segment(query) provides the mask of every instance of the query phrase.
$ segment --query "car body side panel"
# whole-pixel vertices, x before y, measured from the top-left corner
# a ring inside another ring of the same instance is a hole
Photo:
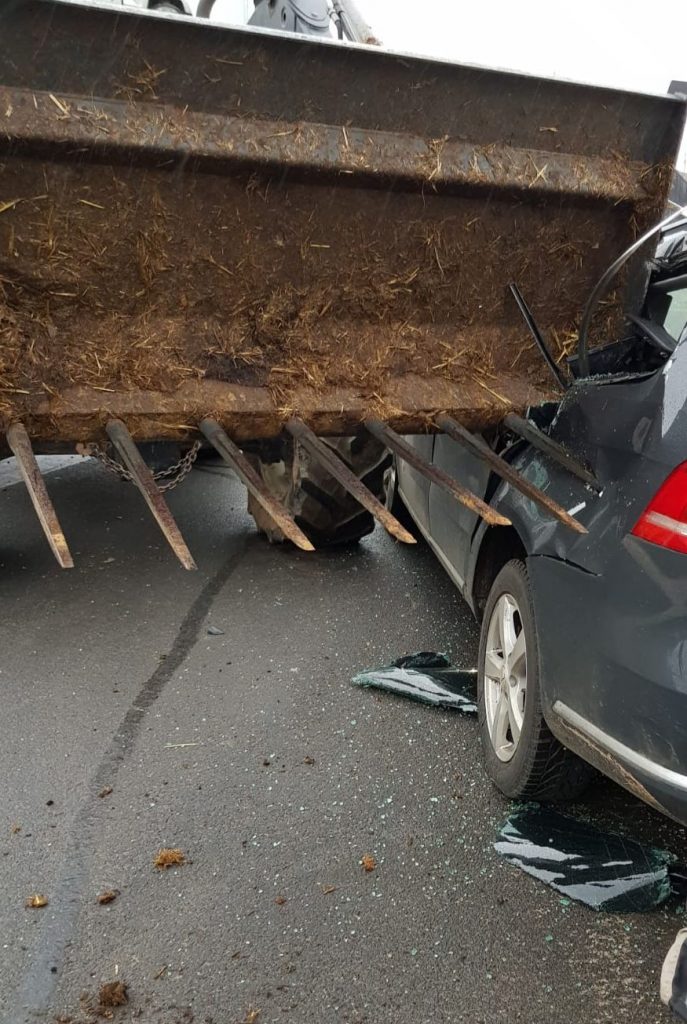
[[[478,518],[476,514],[437,485],[432,482],[429,493],[429,522],[432,539],[438,545],[447,561],[451,564],[458,578],[464,580],[464,570]],[[433,460],[436,465],[481,498],[487,493],[491,474],[487,465],[468,452],[465,448],[449,437],[443,434],[436,437]]]
[[[588,528],[588,535],[576,535],[541,512],[535,504],[504,484],[499,487],[490,502],[512,520],[528,552],[557,557],[600,575],[619,550],[618,546],[673,468],[687,458],[687,344],[682,343],[663,369],[643,378],[603,378],[579,382],[566,393],[549,434],[592,467],[600,483],[600,494],[589,488],[548,457],[525,445],[512,459],[515,468],[570,511]],[[465,573],[469,585],[485,531],[483,524],[478,524]]]
[[[570,711],[583,720],[582,732],[604,733],[602,769],[632,790],[625,775],[613,770],[613,753],[620,766],[672,815],[687,823],[687,579],[681,555],[630,537],[604,574],[595,576],[554,558],[536,556],[528,558],[528,569],[534,597],[540,653],[545,718],[556,735],[580,754],[589,758],[588,743],[565,728]],[[644,761],[650,762],[650,770],[641,770]],[[627,754],[617,753],[620,744]]]
[[[499,482],[489,503],[509,518],[526,551],[569,560],[577,535],[554,519],[537,504],[507,483]],[[520,446],[505,455],[522,475],[574,514],[587,527],[597,511],[598,496],[581,482],[548,457],[527,446]],[[475,611],[474,600],[475,574],[482,546],[489,531],[500,527],[489,527],[481,520],[476,520],[475,530],[464,567],[466,581],[464,595]]]
[[[398,458],[396,462],[397,485],[402,499],[411,514],[425,534],[429,531],[429,493],[430,485],[428,479],[420,473]],[[404,439],[415,448],[422,457],[431,462],[433,458],[435,435],[410,435]]]
[[[680,556],[644,542],[632,540],[626,546],[633,549],[629,556],[619,557],[604,575],[595,576],[554,558],[529,557],[528,568],[534,596],[538,631],[546,718],[558,700],[610,736],[658,764],[675,771],[687,773],[687,578],[676,565]]]

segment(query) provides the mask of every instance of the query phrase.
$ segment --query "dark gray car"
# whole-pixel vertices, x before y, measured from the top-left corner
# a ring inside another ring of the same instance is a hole
[[[446,435],[410,438],[434,463],[484,497],[511,520],[512,527],[491,527],[403,462],[395,467],[395,500],[399,498],[482,623],[478,672],[480,724],[488,772],[499,788],[510,797],[561,800],[575,797],[589,781],[592,765],[650,803],[687,825],[687,234],[684,221],[664,234],[654,261],[644,314],[634,318],[624,339],[589,354],[588,377],[576,376],[561,402],[529,413],[543,430],[590,470],[595,484],[585,483],[560,461],[504,429],[487,440],[526,477],[576,516],[588,529],[586,536],[571,532]],[[571,372],[579,375],[579,361],[572,360]]]

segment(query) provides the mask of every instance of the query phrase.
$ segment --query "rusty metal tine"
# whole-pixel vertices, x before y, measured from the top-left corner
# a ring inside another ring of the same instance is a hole
[[[312,457],[321,463],[333,477],[397,539],[405,543],[414,544],[416,540],[348,467],[333,450],[318,438],[302,420],[295,417],[286,422],[286,429],[309,453]]]
[[[581,462],[560,444],[552,439],[527,420],[513,413],[509,413],[504,418],[503,422],[506,427],[529,442],[534,447],[548,455],[570,472],[599,493],[602,487],[593,473]]]
[[[115,448],[153,515],[158,525],[184,568],[194,571],[197,567],[166,502],[154,479],[153,475],[138,449],[126,426],[121,420],[113,419],[106,424],[106,431]]]
[[[7,431],[8,444],[15,457],[42,529],[60,567],[64,569],[73,568],[74,563],[56,513],[47,491],[46,486],[35,457],[28,433],[22,423],[14,422]]]
[[[464,487],[438,467],[428,462],[399,435],[386,424],[377,419],[368,419],[363,422],[367,430],[410,465],[431,481],[446,491],[472,511],[483,518],[489,525],[511,525],[511,521],[500,513],[493,509],[472,492]]]
[[[302,550],[313,551],[314,546],[296,523],[292,516],[270,492],[241,450],[229,437],[218,422],[209,418],[204,418],[199,425],[200,430],[217,451],[229,467],[233,469],[250,492],[275,522],[287,538]]]
[[[528,480],[503,458],[491,450],[483,440],[467,431],[462,425],[447,415],[440,415],[435,420],[438,427],[474,455],[484,460],[496,474],[500,476],[516,489],[546,510],[555,518],[574,531],[584,535],[589,531],[560,505]]]

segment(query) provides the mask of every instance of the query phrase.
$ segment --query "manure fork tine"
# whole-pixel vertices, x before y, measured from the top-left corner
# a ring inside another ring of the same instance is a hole
[[[153,515],[158,525],[184,568],[194,571],[197,567],[166,502],[156,483],[152,474],[124,423],[120,420],[112,419],[106,425],[106,431],[114,446]]]
[[[233,469],[250,492],[273,520],[286,537],[302,550],[313,551],[314,546],[296,523],[293,517],[287,510],[269,491],[241,450],[229,437],[217,421],[210,418],[204,418],[199,425],[200,430],[217,451],[228,466]]]
[[[29,436],[23,424],[19,422],[12,423],[7,432],[8,444],[15,457],[41,526],[56,559],[62,569],[73,568],[74,563],[56,513],[49,496],[34,453]]]

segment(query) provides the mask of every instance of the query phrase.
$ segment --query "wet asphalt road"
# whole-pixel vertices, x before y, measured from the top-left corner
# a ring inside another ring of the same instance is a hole
[[[442,648],[467,665],[474,660],[477,632],[466,607],[426,548],[403,549],[378,531],[353,551],[307,555],[268,546],[254,534],[240,487],[222,474],[195,472],[170,501],[200,568],[185,574],[164,547],[137,494],[86,462],[47,478],[78,565],[71,573],[55,567],[19,485],[0,489],[1,686],[0,735],[0,1019],[10,1022],[90,1019],[87,1008],[102,982],[125,979],[131,1000],[113,1019],[158,1022],[349,1024],[449,1022],[666,1022],[657,994],[659,963],[681,920],[673,907],[646,915],[604,916],[561,904],[557,896],[497,858],[490,845],[508,807],[482,774],[475,722],[349,685],[354,672],[412,650]],[[582,809],[618,829],[684,851],[685,832],[603,782]],[[160,847],[181,847],[190,863],[163,873],[152,861]],[[47,908],[24,909],[31,893],[46,894]],[[96,897],[107,888],[121,891],[115,902],[101,907]],[[367,853],[378,865],[367,874],[358,863]]]

